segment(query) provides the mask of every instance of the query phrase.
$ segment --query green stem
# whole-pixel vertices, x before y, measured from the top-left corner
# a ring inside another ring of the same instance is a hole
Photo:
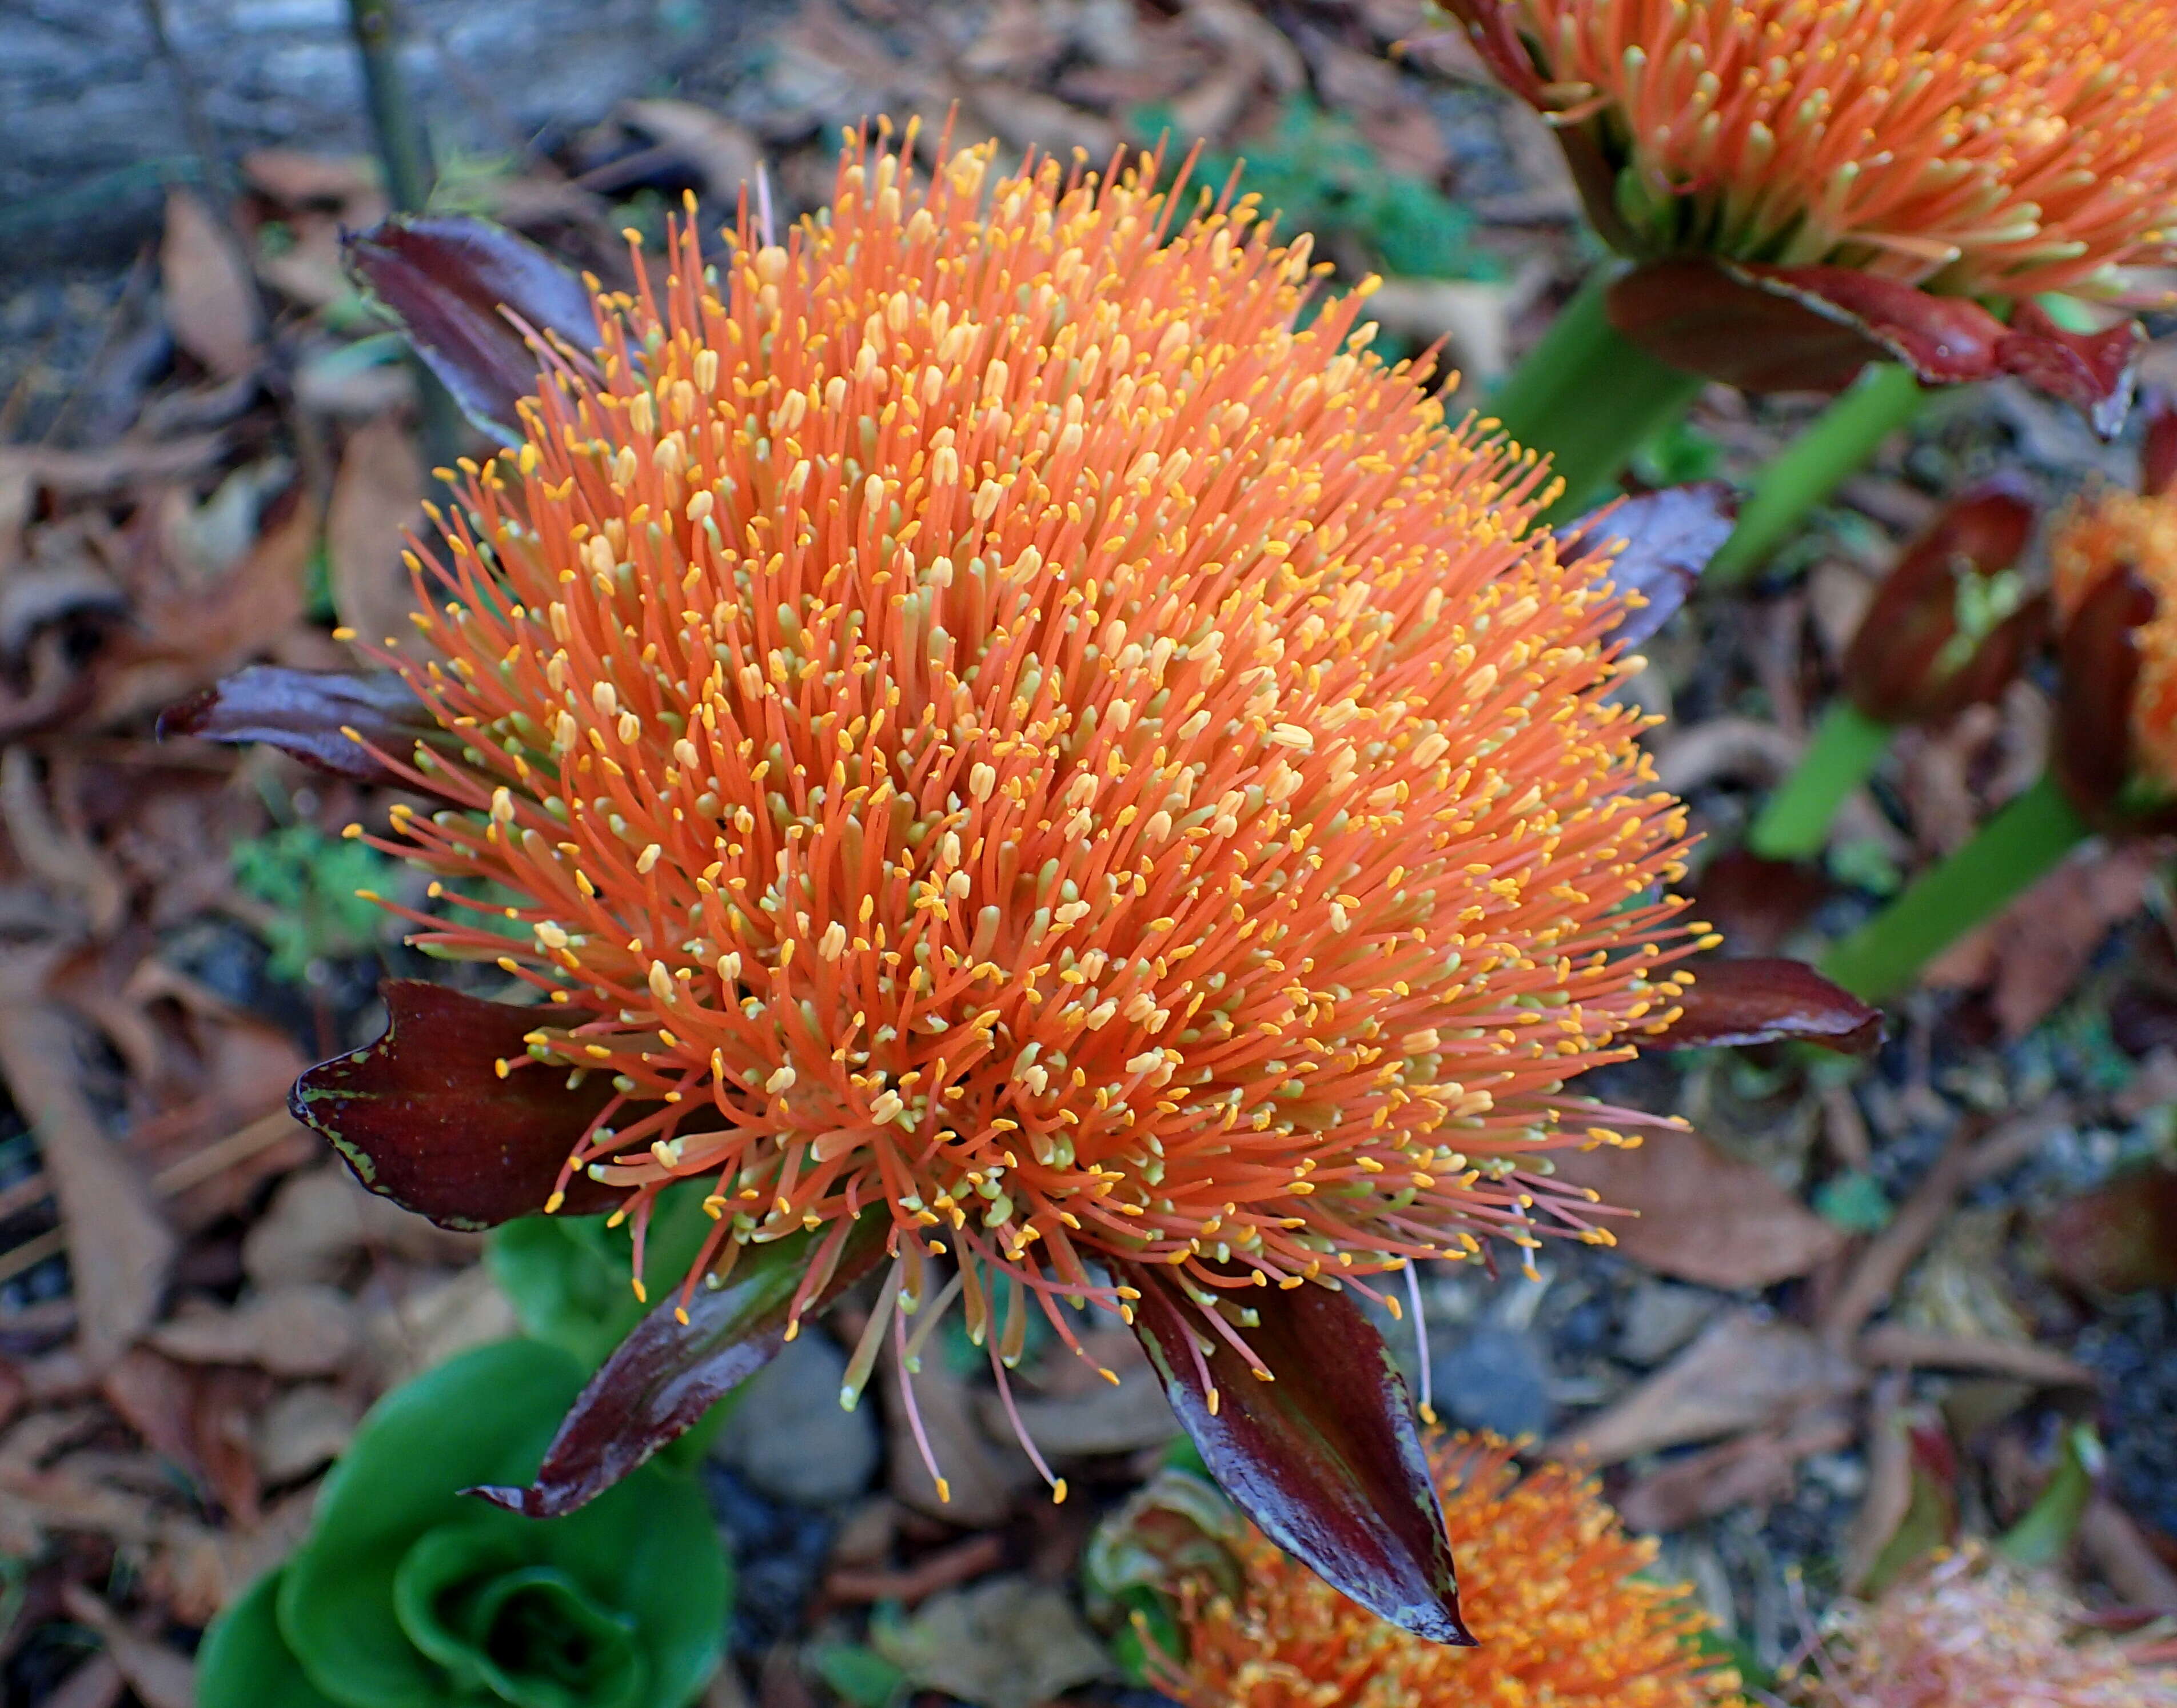
[[[1897,363],[1874,363],[1755,479],[1732,533],[1703,574],[1709,584],[1721,587],[1743,581],[1757,570],[1811,510],[1871,459],[1884,440],[1917,416],[1929,396],[1907,368]]]
[[[397,212],[421,213],[427,202],[435,177],[427,134],[410,96],[398,56],[398,22],[393,0],[349,0],[350,23],[364,74],[365,93],[389,196]]]
[[[425,124],[413,101],[398,54],[399,24],[396,0],[349,0],[349,18],[363,74],[366,100],[388,197],[397,213],[423,213],[435,182],[435,170]],[[424,452],[431,469],[453,467],[462,450],[466,436],[460,409],[444,385],[412,352],[409,362],[418,387]],[[438,494],[442,503],[452,495],[442,488]]]
[[[1606,297],[1615,274],[1607,267],[1591,274],[1538,343],[1503,382],[1487,406],[1520,445],[1552,455],[1553,471],[1564,480],[1563,495],[1544,516],[1552,523],[1570,520],[1609,494],[1609,488],[1644,441],[1683,415],[1704,384],[1699,377],[1669,366],[1629,342],[1609,324]]]
[[[1907,987],[1925,964],[1972,928],[1994,917],[2092,833],[2092,828],[2067,799],[2051,773],[2045,775],[1982,825],[1965,845],[1922,876],[1880,914],[1831,949],[1818,970],[1865,1001],[1881,1001]]]
[[[1845,698],[1830,707],[1794,772],[1771,796],[1748,833],[1747,848],[1765,859],[1788,860],[1814,858],[1824,850],[1831,822],[1845,799],[1869,777],[1888,748],[1894,727],[1868,717]]]

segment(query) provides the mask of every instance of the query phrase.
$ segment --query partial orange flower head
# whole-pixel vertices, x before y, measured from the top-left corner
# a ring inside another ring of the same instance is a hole
[[[2018,300],[2044,292],[2119,295],[2131,271],[2169,264],[2177,220],[2177,3],[2166,0],[1501,0],[1539,72],[1537,95],[1557,124],[1591,139],[1590,200],[1602,203],[1642,257],[1695,252],[1767,265],[1844,265],[1947,294]],[[1470,16],[1499,0],[1454,0],[1454,9]]]
[[[1446,421],[1415,371],[1372,353],[1357,291],[1301,325],[1312,279],[1307,239],[1279,243],[1246,204],[1213,209],[1157,192],[1150,160],[1103,177],[1045,159],[1001,176],[989,147],[946,152],[919,178],[905,148],[849,142],[831,205],[775,243],[752,216],[707,255],[689,221],[633,294],[602,297],[597,368],[569,359],[524,408],[526,438],[476,477],[423,631],[437,659],[403,668],[467,754],[434,783],[464,809],[403,818],[401,849],[440,876],[495,885],[483,921],[420,919],[427,942],[513,967],[547,996],[517,1074],[608,1076],[619,1094],[569,1162],[645,1214],[662,1187],[701,1180],[717,1225],[701,1267],[804,1229],[824,1235],[805,1298],[863,1209],[892,1219],[898,1286],[919,1297],[930,1257],[957,1258],[974,1333],[994,1280],[1044,1305],[1113,1294],[1101,1258],[1163,1263],[1199,1293],[1370,1274],[1553,1229],[1599,1241],[1585,1195],[1548,1179],[1547,1152],[1602,1135],[1611,1121],[1564,1087],[1675,1016],[1683,807],[1657,785],[1621,703],[1607,564],[1565,560],[1536,513],[1534,461]]]
[[[1697,1640],[1710,1621],[1692,1604],[1690,1587],[1659,1582],[1647,1574],[1656,1552],[1653,1540],[1628,1537],[1593,1479],[1549,1464],[1521,1476],[1503,1441],[1440,1435],[1430,1448],[1448,1531],[1460,1558],[1461,1601],[1481,1646],[1462,1650],[1423,1642],[1373,1616],[1252,1532],[1237,1547],[1246,1588],[1237,1599],[1198,1581],[1181,1585],[1178,1601],[1187,1658],[1166,1662],[1159,1684],[1191,1708],[1416,1708],[1423,1704],[1471,1704],[1473,1708],[1696,1708],[1741,1704],[1737,1674],[1702,1653]]]
[[[1991,1708],[2177,1708],[2177,1669],[2142,1666],[2120,1645],[2085,1633],[2087,1610],[2053,1580],[2013,1567],[1983,1548],[1969,1547],[1901,1581],[1871,1606],[1846,1602],[1830,1615],[1804,1697],[1810,1708],[1932,1708],[1932,1705],[1972,1704]]]
[[[2070,624],[2111,575],[2129,574],[2152,596],[2153,614],[2131,630],[2139,669],[2131,695],[2129,716],[2134,753],[2142,769],[2165,792],[2177,793],[2177,495],[2166,492],[2147,496],[2109,486],[2081,499],[2060,519],[2049,539],[2054,593],[2061,620]]]

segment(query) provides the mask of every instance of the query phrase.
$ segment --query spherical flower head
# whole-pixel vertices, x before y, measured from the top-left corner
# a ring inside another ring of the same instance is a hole
[[[2127,270],[2168,264],[2177,214],[2177,3],[2157,0],[1511,0],[1514,18],[1537,63],[1553,121],[1591,138],[1599,180],[1589,187],[1643,258],[1691,251],[1781,266],[1846,265],[1945,293],[2017,300],[2045,292],[2113,295]]]
[[[1967,1547],[1901,1581],[1871,1606],[1845,1602],[1829,1616],[1806,1695],[1812,1708],[1945,1708],[1951,1704],[1984,1705],[1984,1708],[2169,1708],[2177,1703],[2177,1672],[2143,1668],[2108,1640],[2079,1635],[2086,1628],[2087,1611],[2054,1580],[2023,1570],[1980,1547]]]
[[[2110,575],[2128,570],[2154,595],[2155,614],[2131,631],[2140,666],[2128,712],[2138,764],[2163,792],[2177,792],[2177,495],[2142,495],[2109,486],[2076,500],[2060,521],[2049,539],[2053,588],[2060,619],[2068,623]]]
[[[592,370],[570,358],[526,407],[526,439],[474,480],[445,567],[454,598],[422,619],[435,660],[404,668],[467,753],[433,780],[457,807],[402,821],[405,851],[441,876],[491,882],[488,925],[425,920],[424,941],[513,968],[548,996],[517,1072],[608,1074],[619,1093],[568,1166],[625,1192],[638,1224],[663,1186],[701,1179],[717,1225],[699,1268],[805,1229],[822,1236],[812,1275],[866,1209],[892,1219],[901,1287],[918,1297],[930,1255],[953,1258],[977,1334],[991,1277],[1054,1300],[1114,1296],[1099,1259],[1172,1263],[1201,1291],[1369,1274],[1552,1227],[1604,1239],[1541,1154],[1606,1132],[1563,1083],[1673,1018],[1685,936],[1671,930],[1684,822],[1636,745],[1640,717],[1615,702],[1607,565],[1566,560],[1531,520],[1541,475],[1530,459],[1444,423],[1441,405],[1368,351],[1356,292],[1300,325],[1311,276],[1306,239],[1280,247],[1245,204],[1186,218],[1148,161],[1105,179],[1045,160],[993,183],[990,149],[952,152],[916,183],[898,153],[851,142],[830,207],[773,243],[749,216],[712,259],[679,229],[661,285],[599,299],[605,341]]]
[[[1460,1597],[1481,1646],[1467,1650],[1426,1643],[1374,1617],[1252,1532],[1238,1546],[1246,1587],[1241,1602],[1198,1584],[1179,1586],[1186,1662],[1165,1663],[1160,1685],[1192,1708],[1410,1708],[1442,1702],[1500,1708],[1592,1704],[1596,1708],[1690,1708],[1740,1702],[1736,1674],[1701,1654],[1696,1639],[1710,1622],[1690,1602],[1691,1590],[1646,1576],[1656,1552],[1653,1540],[1629,1537],[1593,1479],[1552,1464],[1520,1476],[1508,1444],[1494,1438],[1438,1435],[1430,1447],[1448,1531],[1461,1561]]]

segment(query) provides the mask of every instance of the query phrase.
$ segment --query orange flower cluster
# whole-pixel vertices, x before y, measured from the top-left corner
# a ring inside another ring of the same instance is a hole
[[[2131,632],[2140,665],[2129,713],[2139,764],[2165,789],[2177,792],[2177,494],[2142,495],[2109,486],[2076,502],[2054,527],[2049,543],[2053,587],[2060,614],[2067,623],[2109,574],[2129,570],[2155,595],[2156,613]]]
[[[2169,262],[2177,216],[2177,3],[2148,0],[1512,0],[1560,124],[1594,122],[1616,177],[1616,210],[1654,254],[1697,251],[1783,266],[1840,264],[1947,293],[2018,299],[2047,291],[2114,295],[2125,270]]]
[[[1814,1708],[1936,1708],[1936,1705],[1972,1704],[1982,1708],[2177,1708],[2177,1670],[2143,1668],[2116,1643],[2078,1634],[2085,1627],[2086,1610],[2053,1581],[2013,1568],[1983,1549],[1968,1547],[1900,1582],[1871,1607],[1848,1602],[1831,1615],[1805,1699]]]
[[[1193,1708],[1409,1708],[1451,1703],[1482,1707],[1697,1708],[1740,1702],[1737,1674],[1703,1657],[1694,1640],[1708,1622],[1689,1602],[1690,1591],[1644,1576],[1656,1553],[1653,1540],[1629,1538],[1593,1480],[1552,1464],[1520,1476],[1508,1444],[1492,1438],[1439,1437],[1430,1446],[1448,1531],[1460,1562],[1460,1601],[1481,1646],[1465,1650],[1425,1642],[1374,1617],[1253,1533],[1238,1547],[1247,1587],[1241,1606],[1198,1583],[1179,1586],[1187,1661],[1167,1665],[1159,1685]]]
[[[1563,1084],[1672,1019],[1692,938],[1673,925],[1684,817],[1637,748],[1640,717],[1617,704],[1607,565],[1567,561],[1532,520],[1542,477],[1531,457],[1448,426],[1415,372],[1370,353],[1357,292],[1300,325],[1312,275],[1306,238],[1280,247],[1244,203],[1184,218],[1147,161],[1105,179],[1045,160],[993,183],[990,149],[945,153],[923,183],[887,148],[849,144],[830,208],[774,243],[750,217],[715,259],[678,230],[662,283],[599,302],[605,341],[593,371],[570,357],[526,406],[526,441],[476,475],[440,574],[453,598],[419,619],[436,661],[402,668],[467,753],[432,781],[463,809],[401,818],[398,849],[442,876],[498,886],[487,923],[423,919],[423,941],[516,969],[549,998],[515,1072],[606,1074],[619,1094],[567,1165],[626,1192],[639,1230],[659,1188],[701,1178],[717,1225],[699,1269],[802,1230],[821,1235],[800,1300],[821,1285],[855,1216],[876,1205],[894,1222],[895,1295],[921,1300],[932,1256],[953,1258],[975,1334],[992,1319],[991,1281],[1042,1304],[1125,1296],[1089,1268],[1109,1254],[1175,1266],[1197,1296],[1380,1271],[1554,1228],[1600,1240],[1586,1195],[1550,1181],[1543,1152],[1615,1134]]]

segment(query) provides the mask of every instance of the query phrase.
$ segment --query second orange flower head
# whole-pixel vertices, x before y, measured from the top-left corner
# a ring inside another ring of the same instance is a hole
[[[1677,365],[1754,390],[1836,389],[1872,357],[1898,359],[1933,384],[2013,374],[2080,404],[2106,434],[2123,419],[2136,333],[2125,323],[2090,336],[2059,326],[2036,300],[2048,294],[2134,302],[2177,255],[2177,3],[2168,0],[1448,0],[1498,75],[1556,128],[1597,231],[1643,270],[1612,293],[1612,320],[1629,336]]]
[[[2177,208],[2177,6],[2168,0],[1520,0],[1520,9],[1558,124],[1588,127],[1616,171],[1610,191],[1615,215],[1642,254],[1698,249],[1754,264],[1847,266],[1947,294],[2019,301],[2043,292],[2118,295],[2136,270],[2169,264]]]

